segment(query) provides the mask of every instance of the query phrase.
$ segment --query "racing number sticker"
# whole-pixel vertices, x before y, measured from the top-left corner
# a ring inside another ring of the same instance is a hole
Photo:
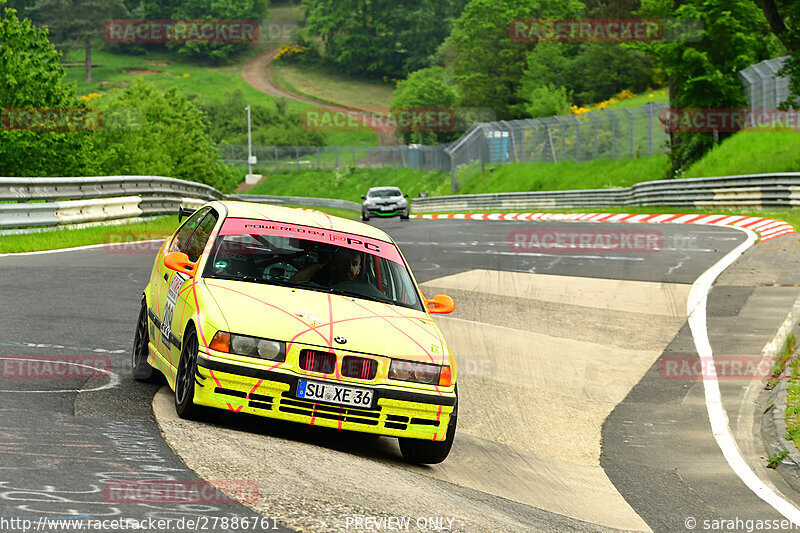
[[[168,293],[161,325],[161,329],[162,341],[168,348],[170,344],[171,326],[173,318],[175,306],[180,289],[185,281],[190,278],[180,273],[176,272],[171,281],[169,286]]]

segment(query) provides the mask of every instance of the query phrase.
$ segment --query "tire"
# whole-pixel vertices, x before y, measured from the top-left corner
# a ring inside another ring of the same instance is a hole
[[[443,462],[447,457],[450,451],[455,437],[457,422],[458,399],[456,403],[448,427],[446,437],[444,441],[433,441],[409,438],[399,438],[399,444],[402,455],[405,461],[412,464],[437,464]]]
[[[409,220],[410,214],[408,213],[404,214],[401,214],[400,217],[403,220]]]
[[[370,219],[368,214],[362,211],[362,221],[369,221],[369,219]]]
[[[139,315],[137,322],[131,356],[131,360],[132,376],[135,380],[144,382],[151,381],[153,377],[153,368],[147,361],[149,354],[149,332],[146,300],[143,298]]]
[[[175,380],[175,406],[178,417],[186,419],[198,419],[201,414],[201,407],[194,403],[195,384],[197,368],[197,356],[199,347],[196,332],[193,327],[189,327],[184,335],[178,367]]]

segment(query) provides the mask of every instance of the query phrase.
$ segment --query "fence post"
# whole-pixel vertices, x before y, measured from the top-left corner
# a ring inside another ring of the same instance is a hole
[[[294,146],[296,158],[296,167],[298,171],[300,170],[299,151],[297,146]]]
[[[275,159],[275,172],[279,172],[279,158],[277,146],[273,146],[274,153]]]
[[[612,137],[612,160],[616,160],[616,117],[610,110],[606,109],[605,111],[609,118],[611,123]]]
[[[566,128],[566,124],[558,116],[553,117],[561,127],[561,156],[563,160],[566,156],[566,145],[565,140]]]
[[[648,117],[648,156],[652,156],[652,152],[653,146],[652,147],[653,133],[653,115],[652,110],[654,106],[654,102],[648,102],[646,106],[647,113]]]
[[[597,121],[593,113],[588,112],[586,113],[592,121],[593,127],[593,136],[594,140],[593,153],[593,159],[598,159],[598,132]]]
[[[625,112],[629,119],[629,126],[630,148],[630,157],[633,158],[634,156],[634,121],[633,114],[626,108],[622,108],[623,112]]]
[[[575,123],[576,131],[576,144],[575,161],[578,162],[580,161],[580,122],[576,116],[572,114],[572,118]]]
[[[320,152],[319,147],[315,147],[316,155],[316,169],[319,170],[320,168]]]
[[[338,169],[339,159],[339,155],[338,146],[334,146],[335,152],[335,169]]]
[[[353,146],[350,146],[352,158],[352,164],[354,168],[356,165],[355,155],[355,151]]]

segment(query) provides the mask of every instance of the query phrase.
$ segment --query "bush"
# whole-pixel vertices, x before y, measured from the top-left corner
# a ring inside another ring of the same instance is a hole
[[[204,183],[225,191],[235,187],[237,178],[231,169],[219,161],[218,150],[206,130],[203,113],[174,88],[163,93],[150,83],[139,78],[113,101],[106,113],[112,116],[125,118],[108,125],[95,134],[95,155],[99,172],[108,175],[122,174],[133,175],[160,175]]]
[[[206,115],[210,130],[211,139],[218,144],[247,144],[247,123],[245,108],[249,105],[251,109],[251,122],[253,141],[254,145],[277,146],[323,146],[325,139],[323,133],[302,128],[300,116],[288,112],[285,100],[276,102],[276,110],[263,105],[249,103],[240,89],[227,94],[220,102],[204,104],[202,108]]]
[[[565,87],[556,87],[551,84],[533,89],[528,98],[529,103],[525,107],[527,112],[532,118],[543,117],[547,117],[557,115],[565,115],[570,113],[570,105],[571,95]]]
[[[431,108],[436,109],[452,109],[455,101],[455,94],[451,87],[444,82],[444,69],[440,67],[431,67],[416,71],[409,75],[407,79],[399,82],[392,98],[391,107],[393,111]],[[456,136],[453,131],[427,131],[424,126],[408,131],[403,131],[404,143],[437,144],[450,141]]]
[[[36,28],[29,19],[19,20],[14,10],[8,10],[0,3],[0,109],[7,110],[61,109],[65,111],[85,108],[84,104],[76,101],[74,87],[63,82],[65,74],[60,62],[60,55],[49,40],[47,30]],[[50,131],[34,128],[23,123],[10,124],[10,115],[1,117],[0,136],[0,176],[80,176],[90,168],[91,131],[69,129],[75,127],[67,124],[66,131]]]

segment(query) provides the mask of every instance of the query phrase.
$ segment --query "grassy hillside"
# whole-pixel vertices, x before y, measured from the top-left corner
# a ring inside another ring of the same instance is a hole
[[[196,102],[220,102],[227,93],[240,89],[244,94],[247,101],[275,108],[276,98],[253,88],[238,75],[241,64],[218,67],[210,67],[183,61],[169,54],[153,53],[142,55],[122,55],[100,50],[93,52],[93,81],[87,84],[83,78],[82,52],[73,51],[64,58],[67,63],[67,80],[77,83],[77,95],[84,96],[95,93],[105,96],[129,86],[136,77],[142,76],[163,90],[174,87]],[[326,143],[330,145],[376,145],[378,141],[376,133],[367,130],[326,132]],[[287,100],[289,112],[298,112],[310,105]],[[230,111],[241,113],[243,129],[246,132],[246,115],[243,109]]]
[[[732,136],[716,147],[686,172],[686,177],[719,176],[741,174],[800,171],[800,133],[795,131],[781,132],[754,130],[740,132]]]

